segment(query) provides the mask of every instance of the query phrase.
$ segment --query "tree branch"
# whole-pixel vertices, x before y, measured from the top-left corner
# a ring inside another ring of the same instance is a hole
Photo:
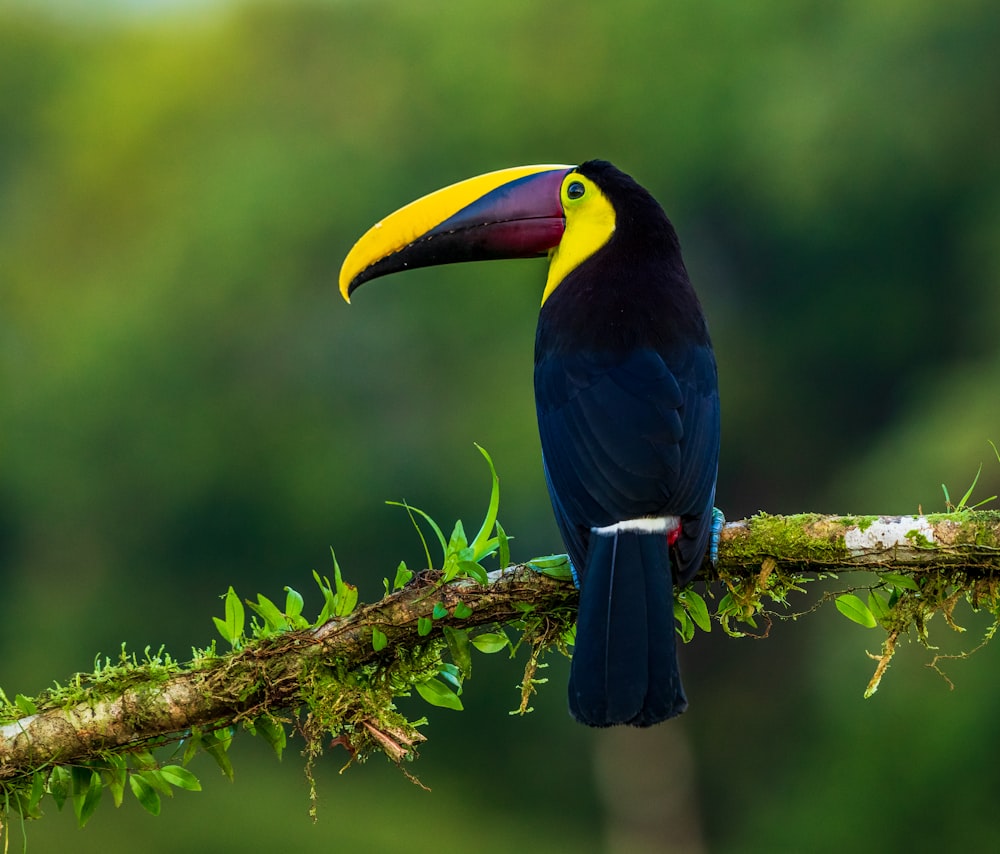
[[[333,618],[315,629],[289,632],[249,644],[228,655],[198,660],[168,676],[157,666],[144,674],[142,665],[125,677],[128,687],[120,688],[111,680],[77,675],[70,683],[81,686],[75,703],[43,708],[37,713],[0,725],[0,781],[32,773],[36,769],[54,764],[72,764],[96,759],[105,753],[139,748],[151,741],[180,735],[194,728],[218,728],[299,707],[303,702],[302,693],[315,686],[317,669],[328,669],[338,678],[370,668],[388,670],[401,659],[412,664],[415,652],[442,645],[443,627],[468,629],[523,620],[525,607],[544,615],[573,614],[577,595],[573,586],[521,565],[493,573],[487,586],[465,577],[439,587],[431,581],[434,573],[425,573],[418,581],[376,603],[361,607],[345,618]],[[375,627],[384,633],[388,642],[382,651],[375,651],[372,640]],[[433,620],[434,631],[426,637],[420,635],[420,619]],[[472,612],[462,619],[452,616],[460,602]],[[439,602],[450,612],[446,617],[432,619]],[[344,715],[346,723],[363,723],[350,714]],[[427,665],[411,668],[418,678]]]
[[[725,526],[720,543],[719,574],[751,572],[770,556],[779,567],[812,571],[822,570],[965,571],[991,572],[1000,569],[1000,512],[959,512],[921,516],[829,516],[809,514],[782,517],[763,514]]]
[[[435,572],[424,573],[400,591],[313,628],[249,640],[229,655],[206,654],[183,666],[158,659],[106,667],[93,674],[75,676],[67,688],[46,692],[32,715],[0,696],[0,786],[10,792],[29,783],[39,770],[86,765],[103,772],[108,754],[122,754],[240,724],[297,720],[300,731],[317,746],[328,733],[353,753],[379,749],[397,761],[410,754],[423,736],[393,708],[392,698],[445,675],[467,669],[461,661],[482,626],[515,626],[533,650],[523,690],[530,691],[533,664],[544,649],[559,644],[574,620],[577,595],[564,564],[553,577],[523,564],[492,573],[486,585],[464,577],[439,586]],[[967,512],[918,517],[759,516],[727,525],[722,533],[717,566],[703,565],[702,579],[720,582],[725,594],[714,615],[728,631],[730,619],[751,623],[767,600],[785,605],[787,595],[819,572],[861,570],[895,574],[875,579],[869,603],[890,644],[913,623],[920,632],[929,614],[941,609],[950,622],[951,610],[960,596],[997,616],[1000,561],[1000,513]],[[441,654],[449,646],[457,668],[441,664]],[[688,599],[679,600],[698,622]]]

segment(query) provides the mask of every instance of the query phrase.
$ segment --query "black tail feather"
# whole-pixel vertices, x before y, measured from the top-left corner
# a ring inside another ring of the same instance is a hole
[[[665,535],[622,531],[605,535],[592,533],[587,561],[582,581],[575,647],[569,684],[570,713],[580,722],[593,726],[625,725],[648,726],[682,713],[687,706],[677,664],[669,552]]]

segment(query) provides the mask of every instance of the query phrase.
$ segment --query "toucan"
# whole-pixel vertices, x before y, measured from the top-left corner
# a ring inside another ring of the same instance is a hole
[[[554,513],[581,594],[569,683],[569,711],[579,722],[599,727],[621,724],[645,727],[681,714],[688,706],[677,663],[672,586],[688,584],[703,563],[712,534],[720,436],[720,410],[716,365],[705,317],[686,270],[675,230],[653,195],[607,161],[592,160],[579,165],[535,165],[505,169],[471,178],[424,196],[384,218],[360,238],[345,259],[338,283],[346,301],[367,280],[408,269],[464,261],[549,256],[535,343],[534,389],[545,476]]]

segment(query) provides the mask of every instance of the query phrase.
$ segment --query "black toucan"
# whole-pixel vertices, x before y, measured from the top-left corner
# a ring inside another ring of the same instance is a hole
[[[351,250],[340,273],[340,289],[346,299],[367,280],[406,269],[451,262],[549,255],[550,262],[536,335],[534,385],[545,473],[554,512],[580,587],[577,633],[569,686],[571,714],[584,724],[648,726],[684,712],[687,703],[677,666],[671,572],[679,584],[686,584],[701,566],[712,534],[720,432],[720,412],[715,359],[703,313],[684,266],[676,233],[660,206],[644,188],[609,163],[595,160],[577,166],[539,165],[502,170],[460,182],[407,205],[370,229]]]

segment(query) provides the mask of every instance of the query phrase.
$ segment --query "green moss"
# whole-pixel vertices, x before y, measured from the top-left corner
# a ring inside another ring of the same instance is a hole
[[[983,526],[977,529],[975,539],[975,545],[979,547],[992,548],[996,548],[1000,547],[1000,539],[998,539],[997,529],[991,527]]]
[[[851,526],[843,520],[832,520],[819,514],[799,514],[791,516],[774,516],[764,513],[759,513],[750,519],[746,534],[727,544],[726,558],[742,565],[760,564],[762,555],[771,555],[783,561],[804,564],[819,562],[834,563],[847,557],[847,552],[844,543],[844,533]]]
[[[917,529],[911,529],[904,535],[915,547],[923,549],[935,549],[938,547],[936,543],[927,538],[924,533]]]

